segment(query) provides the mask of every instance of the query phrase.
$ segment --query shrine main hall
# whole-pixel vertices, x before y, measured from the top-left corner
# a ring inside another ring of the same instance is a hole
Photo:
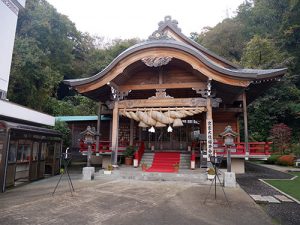
[[[223,145],[223,140],[219,135],[229,125],[238,134],[234,139],[235,144],[231,150],[233,172],[244,173],[244,160],[248,158],[265,158],[270,155],[268,143],[262,142],[250,143],[248,138],[247,105],[251,103],[276,82],[285,74],[286,69],[252,69],[242,68],[219,56],[184,35],[178,26],[178,22],[167,15],[160,23],[157,30],[146,40],[129,48],[116,57],[106,68],[93,76],[81,79],[65,80],[64,82],[79,93],[93,100],[103,106],[111,117],[111,121],[104,121],[98,128],[101,135],[94,151],[99,154],[110,154],[113,165],[118,163],[118,158],[122,153],[122,146],[135,145],[139,147],[135,155],[136,163],[140,165],[144,152],[152,152],[153,162],[148,172],[155,171],[167,172],[168,163],[158,165],[153,165],[163,153],[173,153],[171,161],[177,158],[177,162],[181,164],[181,155],[188,155],[189,160],[196,161],[196,166],[204,165],[209,160],[211,155],[223,155],[226,159],[226,150]],[[243,140],[240,138],[240,117],[243,123]],[[105,142],[108,148],[103,148]]]

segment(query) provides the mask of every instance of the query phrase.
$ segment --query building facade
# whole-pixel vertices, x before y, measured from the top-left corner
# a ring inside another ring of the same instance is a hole
[[[144,142],[149,150],[160,151],[187,151],[198,147],[203,160],[209,161],[211,156],[218,154],[225,154],[226,149],[219,145],[223,140],[218,135],[229,125],[239,134],[238,116],[243,115],[245,127],[245,140],[241,144],[239,135],[234,141],[238,144],[231,151],[235,151],[233,163],[241,167],[238,172],[244,172],[243,163],[245,158],[267,155],[265,147],[251,146],[248,141],[247,118],[247,105],[278,80],[286,73],[286,68],[262,70],[242,68],[215,54],[182,34],[177,21],[168,16],[159,25],[158,29],[145,41],[129,48],[118,56],[103,70],[97,74],[88,78],[72,80],[66,80],[65,83],[80,93],[106,106],[112,110],[112,122],[110,131],[112,155],[112,162],[117,164],[118,156],[118,143],[127,138],[131,145],[134,139]],[[126,118],[129,132],[124,132],[120,122],[122,118]],[[263,150],[255,153],[254,149]]]

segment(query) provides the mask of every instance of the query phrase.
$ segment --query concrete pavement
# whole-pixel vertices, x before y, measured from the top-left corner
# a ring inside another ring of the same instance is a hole
[[[214,199],[213,189],[208,196],[209,185],[186,182],[152,181],[127,180],[123,179],[113,179],[109,176],[99,178],[93,181],[82,181],[79,175],[72,175],[75,191],[72,198],[66,179],[62,182],[54,196],[51,195],[59,177],[58,176],[36,182],[20,187],[9,190],[6,193],[0,194],[0,224],[23,224],[93,224],[114,225],[145,224],[149,225],[168,224],[178,225],[189,224],[201,224],[205,225],[222,224],[238,225],[263,224],[265,225],[272,224],[272,220],[263,211],[241,188],[226,188],[225,190],[231,205],[228,206],[220,187],[217,187],[217,200]],[[208,197],[206,203],[203,203],[206,196]]]

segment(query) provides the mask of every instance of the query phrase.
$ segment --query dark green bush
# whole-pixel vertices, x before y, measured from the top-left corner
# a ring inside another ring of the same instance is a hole
[[[128,146],[127,146],[125,151],[124,152],[124,156],[127,157],[132,157],[137,149],[136,146],[130,146],[132,145]]]
[[[281,155],[274,154],[272,155],[266,160],[266,164],[276,164],[277,161],[280,156],[281,158]]]

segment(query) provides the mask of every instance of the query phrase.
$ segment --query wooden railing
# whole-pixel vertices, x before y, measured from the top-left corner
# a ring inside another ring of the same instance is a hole
[[[263,156],[270,155],[270,146],[273,142],[250,142],[248,143],[249,149],[249,156]],[[98,150],[96,152],[96,144],[92,144],[92,149],[91,149],[93,153],[111,153],[112,151],[112,146],[110,141],[100,141]],[[244,142],[238,142],[240,143],[235,143],[235,146],[231,147],[231,155],[234,156],[241,156],[241,157],[246,155],[246,146]],[[135,159],[137,159],[139,164],[140,162],[145,150],[145,147],[144,142],[138,143],[140,142],[138,142],[133,145],[138,146],[139,146],[138,150],[135,154]],[[224,146],[222,142],[215,142],[214,145],[214,150],[216,150],[218,156],[219,155],[225,155],[226,157],[227,151],[227,150],[225,146]],[[118,152],[122,154],[126,149],[127,146],[129,146],[129,142],[125,141],[119,141],[118,146]],[[88,151],[88,146],[81,141],[80,144],[80,152],[84,154]]]
[[[272,144],[272,142],[249,142],[248,145],[249,152],[249,156],[270,155],[270,144]],[[231,151],[231,155],[238,155],[243,156],[241,155],[246,155],[246,144],[243,142],[239,142],[241,143],[235,143],[235,146],[229,148]],[[215,149],[218,155],[223,155],[227,154],[227,148],[222,144],[224,143],[216,142],[214,144],[214,151]]]
[[[93,153],[108,153],[112,152],[112,143],[113,142],[109,141],[104,140],[106,141],[101,141],[99,142],[99,146],[97,150],[96,149],[96,143],[95,143],[91,145],[92,149],[91,149]],[[118,152],[123,153],[128,145],[129,145],[129,142],[125,141],[119,141],[118,146]],[[88,150],[88,145],[86,144],[82,141],[80,141],[80,149],[79,151],[83,154],[87,152]]]

